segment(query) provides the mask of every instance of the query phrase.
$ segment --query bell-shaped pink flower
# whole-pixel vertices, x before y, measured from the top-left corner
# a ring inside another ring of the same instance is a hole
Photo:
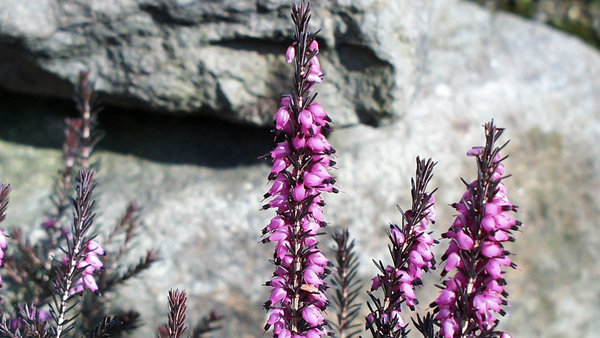
[[[93,275],[91,274],[84,274],[82,278],[85,286],[86,287],[91,291],[94,292],[98,291],[98,286]]]
[[[302,316],[307,323],[313,326],[317,326],[322,324],[324,321],[324,319],[322,315],[320,310],[316,307],[312,305],[307,306],[303,311],[302,309]]]
[[[296,46],[292,45],[288,47],[286,51],[286,63],[290,64],[292,63],[294,58],[295,58],[295,47]]]
[[[278,130],[285,130],[285,128],[289,122],[290,118],[290,114],[287,108],[285,107],[280,107],[275,116],[276,128]]]

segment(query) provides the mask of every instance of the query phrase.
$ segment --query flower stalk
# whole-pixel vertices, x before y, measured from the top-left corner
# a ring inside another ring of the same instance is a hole
[[[427,187],[433,175],[433,168],[435,164],[431,159],[423,160],[417,157],[416,177],[411,180],[412,205],[410,209],[405,212],[399,208],[402,215],[402,225],[391,224],[387,234],[390,241],[389,250],[392,257],[393,265],[384,266],[381,261],[375,263],[380,273],[372,279],[371,290],[368,294],[372,302],[368,303],[370,313],[366,319],[366,328],[372,333],[373,337],[405,337],[408,333],[407,326],[401,314],[403,302],[413,311],[418,302],[415,292],[416,287],[422,285],[422,277],[423,273],[435,268],[435,261],[432,251],[432,245],[437,242],[430,236],[429,225],[436,221],[436,214],[434,206],[435,200],[433,196],[434,191],[428,192]],[[383,298],[377,297],[372,291],[382,290]]]
[[[496,314],[505,315],[503,308],[507,303],[506,298],[508,294],[505,289],[506,282],[503,269],[507,267],[517,268],[509,257],[510,252],[505,249],[503,243],[514,240],[512,232],[519,229],[521,223],[511,216],[510,212],[516,211],[517,207],[510,202],[503,181],[505,175],[504,160],[508,157],[501,157],[500,152],[508,142],[496,148],[495,144],[503,133],[504,129],[496,127],[493,121],[484,125],[486,140],[484,147],[475,147],[466,153],[477,160],[478,178],[470,183],[463,182],[467,189],[459,202],[452,205],[458,213],[450,229],[441,236],[451,241],[441,260],[446,262],[441,276],[454,272],[451,278],[444,281],[441,293],[432,305],[441,326],[440,334],[447,338],[480,336],[493,337],[511,337],[506,333],[495,331],[498,321]]]
[[[286,62],[294,64],[293,92],[281,100],[281,106],[275,116],[276,148],[269,154],[273,164],[269,178],[272,184],[265,198],[272,198],[262,209],[276,208],[277,214],[263,231],[263,242],[275,242],[276,246],[273,262],[276,268],[273,278],[265,285],[272,287],[271,296],[264,306],[270,313],[265,330],[273,329],[274,336],[284,338],[293,336],[320,337],[327,333],[323,312],[329,304],[325,294],[327,287],[323,279],[329,274],[329,261],[318,248],[320,229],[326,226],[323,215],[324,203],[321,192],[337,192],[335,180],[327,170],[336,164],[331,157],[335,151],[324,136],[331,131],[330,124],[331,120],[320,104],[314,103],[314,85],[322,81],[323,76],[318,58],[319,46],[315,35],[308,31],[310,16],[310,2],[304,1],[299,5],[292,5],[292,19],[295,25],[294,42],[286,51]]]

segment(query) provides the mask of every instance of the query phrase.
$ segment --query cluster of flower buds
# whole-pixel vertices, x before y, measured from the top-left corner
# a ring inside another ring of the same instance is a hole
[[[373,301],[375,308],[371,307],[371,312],[366,319],[366,327],[376,336],[395,336],[405,334],[406,324],[400,313],[402,302],[413,310],[418,302],[414,287],[422,284],[421,280],[423,273],[435,267],[435,261],[431,248],[436,241],[430,236],[429,226],[436,221],[435,200],[432,192],[426,192],[427,185],[431,178],[434,164],[431,160],[425,161],[417,158],[416,180],[412,180],[412,192],[413,200],[411,209],[403,213],[403,220],[402,227],[391,223],[388,237],[391,243],[390,251],[394,265],[387,265],[384,269],[381,262],[375,263],[381,272],[372,279],[371,291],[369,295]],[[372,292],[382,288],[385,299],[383,301],[375,296]]]
[[[308,60],[308,74],[306,80],[315,83],[321,83],[323,79],[323,72],[322,72],[319,60],[317,57],[313,57]],[[296,54],[296,48],[297,42],[288,47],[286,54],[286,61],[289,65],[294,61]],[[319,50],[318,42],[316,40],[312,40],[309,46],[309,53],[317,54]]]
[[[10,319],[9,323],[9,327],[12,331],[16,331],[28,325],[27,324],[26,320],[29,322],[35,322],[42,325],[52,319],[51,314],[47,311],[37,309],[34,305],[31,306],[26,306],[24,312],[23,310],[21,315],[25,315],[27,319],[17,317]]]
[[[334,151],[324,134],[330,131],[330,119],[320,104],[312,103],[314,97],[311,93],[315,83],[321,82],[323,74],[318,61],[318,44],[314,36],[305,31],[308,25],[310,6],[306,2],[293,7],[292,15],[296,24],[296,42],[286,51],[286,62],[295,64],[295,91],[281,100],[281,106],[275,116],[275,134],[279,142],[270,154],[273,164],[269,178],[272,184],[265,198],[272,198],[263,208],[274,208],[278,213],[263,230],[264,242],[273,242],[276,246],[273,262],[276,266],[273,278],[266,284],[272,288],[270,298],[265,304],[265,308],[270,311],[265,330],[273,329],[274,335],[281,338],[294,337],[320,337],[327,334],[323,312],[328,304],[324,279],[329,272],[330,263],[317,246],[319,230],[326,225],[323,214],[324,201],[321,192],[337,192],[334,179],[327,170],[336,164],[331,158]]]
[[[104,249],[94,240],[90,240],[87,244],[85,251],[85,258],[78,263],[77,268],[82,269],[82,277],[76,281],[74,288],[72,291],[74,293],[83,292],[84,287],[89,289],[90,291],[95,292],[99,290],[93,273],[103,268],[103,264],[98,256],[104,255],[105,253]]]
[[[390,236],[395,246],[401,247],[408,244],[408,259],[406,266],[399,268],[389,265],[386,268],[386,274],[393,275],[396,282],[394,292],[401,292],[401,298],[412,310],[418,302],[414,289],[414,285],[420,283],[423,273],[434,267],[435,262],[432,250],[434,240],[428,232],[430,224],[435,223],[436,219],[436,214],[434,206],[435,200],[433,196],[431,196],[424,212],[424,216],[411,230],[409,229],[410,223],[407,223],[403,230],[395,224],[390,225]],[[381,279],[386,277],[379,275],[372,279],[371,291],[378,290],[381,286]],[[406,239],[405,233],[413,235],[413,240],[409,244]]]
[[[475,147],[466,154],[477,159],[479,170],[479,178],[467,185],[467,190],[463,195],[460,202],[452,205],[459,212],[450,228],[442,237],[452,240],[442,259],[446,263],[442,272],[442,277],[451,271],[457,270],[455,274],[443,283],[445,287],[432,305],[436,307],[436,318],[441,324],[441,334],[447,338],[463,335],[484,334],[495,336],[511,337],[507,334],[493,331],[499,321],[494,314],[504,315],[503,305],[507,305],[503,267],[517,267],[508,256],[509,252],[503,248],[503,242],[514,241],[511,232],[517,230],[521,223],[508,213],[517,209],[508,199],[506,189],[502,180],[505,174],[503,159],[499,152],[501,148],[493,148],[493,144],[504,130],[494,127],[493,122],[486,124],[486,147]]]

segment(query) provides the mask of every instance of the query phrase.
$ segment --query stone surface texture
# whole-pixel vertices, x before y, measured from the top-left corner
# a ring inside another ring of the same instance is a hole
[[[483,123],[494,118],[498,125],[507,128],[504,140],[512,139],[506,150],[509,194],[522,211],[519,218],[527,225],[509,248],[521,270],[507,272],[511,305],[501,327],[517,337],[595,337],[600,330],[599,284],[600,274],[600,137],[600,53],[575,38],[507,14],[492,14],[474,4],[447,0],[432,4],[433,22],[427,38],[426,55],[415,95],[403,118],[379,127],[362,124],[337,129],[330,137],[339,157],[338,180],[342,193],[327,197],[326,217],[333,227],[350,227],[361,255],[360,274],[366,286],[376,270],[370,259],[386,259],[385,229],[388,222],[401,221],[395,205],[409,205],[409,181],[417,155],[433,157],[438,162],[433,183],[439,188],[436,236],[447,229],[453,217],[449,204],[458,201],[464,189],[459,176],[471,181],[475,176],[475,162],[464,155],[469,148],[483,143]],[[138,306],[146,323],[137,334],[151,337],[153,328],[166,320],[166,295],[169,288],[185,288],[190,295],[188,318],[197,318],[214,306],[222,309],[229,317],[216,337],[260,337],[265,318],[261,306],[267,296],[263,284],[271,275],[272,246],[258,244],[260,231],[273,215],[260,209],[262,195],[267,189],[268,165],[254,159],[270,150],[272,137],[267,130],[203,119],[185,119],[149,114],[106,110],[100,122],[107,134],[101,145],[101,185],[99,225],[110,226],[133,197],[143,206],[146,229],[138,238],[140,248],[158,248],[164,258],[140,280],[131,281],[118,295],[118,303]],[[49,206],[48,194],[52,186],[52,175],[60,166],[61,119],[69,104],[18,98],[5,93],[0,98],[0,177],[14,188],[5,226],[20,225],[36,228]],[[347,99],[345,88],[336,95],[323,84],[325,108],[342,119]],[[421,312],[435,296],[433,284],[440,281],[434,272],[422,293]],[[113,88],[108,78],[123,75],[121,66],[99,73],[106,92]],[[216,45],[210,48],[223,48],[222,58],[237,58],[248,50]],[[169,17],[181,29],[194,29],[183,13]],[[28,28],[39,35],[50,34],[55,30],[44,31],[46,16],[40,14],[39,27]],[[325,42],[336,29],[318,18]],[[393,54],[395,46],[383,46],[378,55]],[[323,68],[329,74],[339,71],[329,60]],[[102,10],[122,12],[116,4]],[[284,93],[277,87],[269,99]],[[441,254],[448,244],[443,241],[437,252]],[[282,67],[280,77],[290,73]],[[245,2],[231,2],[231,8]],[[256,86],[266,85],[257,79]]]
[[[270,126],[280,93],[290,87],[289,70],[282,55],[291,40],[291,30],[288,0],[225,0],[221,1],[119,0],[115,1],[3,0],[0,7],[0,86],[13,91],[46,96],[69,98],[79,70],[90,69],[96,74],[98,88],[104,102],[112,105],[183,114],[209,114],[231,120]],[[313,25],[323,31],[319,35],[322,48],[321,62],[327,70],[328,81],[321,89],[321,101],[337,108],[333,117],[341,124],[354,124],[361,122],[376,124],[404,113],[413,96],[424,58],[433,2],[416,0],[329,0],[315,1]]]

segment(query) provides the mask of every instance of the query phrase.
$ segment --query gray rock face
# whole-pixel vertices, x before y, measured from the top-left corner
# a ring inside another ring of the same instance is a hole
[[[289,71],[283,56],[291,35],[291,24],[289,18],[290,0],[223,1],[122,0],[114,1],[3,0],[0,7],[0,87],[21,93],[69,98],[79,70],[90,69],[94,72],[103,101],[108,104],[164,112],[192,114],[210,114],[226,119],[264,125],[270,125],[279,96],[290,88]],[[366,0],[362,1],[331,0],[315,2],[313,27],[321,29],[322,61],[328,80],[321,90],[321,101],[331,106],[331,113],[341,125],[363,122],[378,124],[384,119],[403,114],[414,93],[422,65],[424,49],[431,13],[431,1],[407,0]]]
[[[468,149],[483,142],[482,124],[492,118],[507,129],[505,139],[512,139],[506,151],[510,155],[505,168],[515,176],[507,180],[510,198],[521,208],[520,217],[527,226],[508,247],[521,270],[507,272],[511,306],[501,326],[516,337],[595,337],[600,330],[598,299],[600,292],[600,230],[597,221],[600,217],[600,64],[600,54],[576,39],[505,14],[494,16],[474,5],[445,0],[445,11],[437,9],[420,88],[404,119],[380,128],[361,125],[335,130],[330,139],[337,149],[339,168],[336,173],[342,193],[327,197],[326,219],[334,226],[348,226],[356,238],[361,257],[360,273],[365,285],[376,271],[370,258],[388,260],[384,230],[387,223],[401,221],[394,204],[409,204],[409,178],[413,173],[415,155],[430,156],[437,160],[434,184],[439,187],[437,236],[449,227],[453,212],[448,204],[458,200],[463,191],[459,176],[471,181],[475,176],[475,163],[464,155]],[[216,305],[230,317],[216,337],[260,337],[265,318],[260,306],[267,297],[267,289],[261,286],[273,272],[268,260],[272,255],[272,246],[258,244],[259,233],[273,213],[259,210],[269,168],[254,159],[271,148],[271,135],[265,130],[205,120],[175,118],[106,111],[100,125],[108,132],[99,155],[101,159],[100,231],[111,225],[132,197],[145,207],[146,230],[138,239],[141,248],[158,248],[164,258],[140,280],[133,281],[117,296],[119,303],[140,308],[146,324],[137,336],[151,336],[155,327],[166,320],[166,293],[169,288],[185,288],[190,296],[188,318],[195,319]],[[14,189],[5,226],[17,224],[37,228],[49,203],[47,197],[52,185],[52,175],[60,164],[61,115],[40,113],[52,109],[63,113],[65,106],[4,96],[0,98],[0,179],[11,183]],[[434,273],[421,293],[421,312],[434,298],[438,276]],[[447,247],[445,240],[438,249],[438,255]],[[333,112],[338,105],[324,106]]]

